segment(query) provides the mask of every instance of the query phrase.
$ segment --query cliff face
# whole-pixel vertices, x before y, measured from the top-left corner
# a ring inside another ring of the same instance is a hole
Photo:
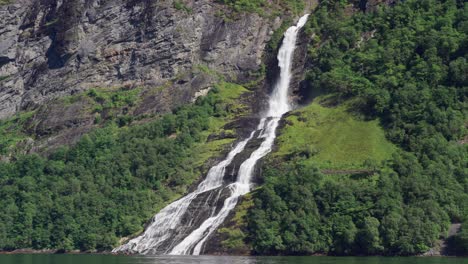
[[[253,13],[238,14],[234,20],[222,19],[229,11],[227,7],[209,0],[174,1],[116,0],[107,1],[93,0],[19,0],[12,4],[0,7],[0,111],[0,118],[11,116],[17,111],[37,106],[53,98],[78,92],[94,87],[124,86],[129,87],[147,87],[168,86],[167,82],[172,81],[162,99],[151,100],[151,111],[165,111],[178,104],[189,102],[195,93],[211,84],[210,78],[192,78],[190,72],[199,65],[205,65],[223,75],[228,79],[242,80],[247,78],[249,72],[255,71],[259,68],[264,47],[272,31],[282,23],[280,19],[268,19]]]

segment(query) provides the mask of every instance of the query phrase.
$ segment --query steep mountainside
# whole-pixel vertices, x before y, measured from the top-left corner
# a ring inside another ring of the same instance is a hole
[[[249,6],[234,7],[214,1],[37,1],[19,0],[7,5],[0,5],[0,103],[0,118],[21,124],[21,128],[3,130],[8,134],[14,134],[14,137],[5,137],[0,144],[2,154],[7,154],[17,147],[22,152],[49,152],[61,145],[75,143],[81,136],[100,124],[97,119],[146,117],[168,112],[180,105],[193,102],[196,97],[204,94],[221,79],[238,83],[245,83],[261,80],[265,46],[283,22],[283,18],[301,11],[293,11],[290,1],[283,5],[262,5],[262,14],[252,11]],[[92,88],[104,89],[108,100],[99,96],[92,100],[76,96]],[[311,6],[315,1],[299,1],[302,7]],[[74,99],[65,102],[60,98],[75,95]],[[284,16],[277,16],[279,10],[284,10]]]
[[[468,2],[461,0],[166,0],[0,0],[0,250],[31,249],[49,249],[53,251],[108,251],[141,234],[151,217],[167,205],[194,190],[212,166],[225,158],[230,149],[257,129],[254,137],[223,171],[224,181],[233,182],[241,163],[261,145],[264,133],[258,124],[262,111],[268,108],[267,97],[278,79],[279,65],[276,57],[285,32],[302,14],[311,13],[307,23],[299,32],[293,56],[289,100],[294,109],[281,118],[272,152],[253,167],[253,191],[244,196],[209,239],[201,252],[207,254],[258,254],[281,255],[321,254],[338,255],[413,255],[437,252],[468,255],[468,152],[467,143]],[[211,207],[195,202],[189,211],[207,214]]]
[[[464,255],[468,254],[467,224],[468,218],[468,200],[467,147],[465,143],[467,120],[467,95],[468,6],[466,1],[409,1],[399,1],[392,7],[381,6],[374,12],[359,12],[345,1],[329,1],[320,5],[309,21],[309,42],[306,63],[304,87],[314,99],[313,103],[292,113],[287,117],[277,142],[277,151],[267,159],[263,167],[264,184],[240,207],[233,219],[220,233],[226,238],[221,244],[228,250],[251,250],[258,254],[281,254],[386,255],[443,254],[449,252]],[[440,240],[448,239],[451,249],[440,248]],[[462,222],[460,235],[449,231],[451,226],[458,226]]]
[[[7,209],[0,212],[0,249],[30,248],[105,250],[119,244],[118,239],[137,234],[156,211],[188,190],[225,151],[233,141],[253,125],[252,109],[259,109],[264,92],[265,68],[261,65],[269,60],[265,54],[267,42],[282,32],[274,33],[282,25],[284,16],[296,16],[315,1],[293,1],[277,4],[234,5],[230,2],[200,1],[20,1],[1,2],[0,49],[1,58],[0,73],[0,135],[0,173],[2,204]],[[232,82],[243,83],[249,90]],[[301,8],[292,8],[300,3]]]
[[[244,80],[249,72],[259,70],[265,45],[270,35],[282,23],[280,18],[272,19],[253,13],[236,14],[234,19],[226,20],[231,11],[227,6],[209,0],[197,1],[151,1],[137,0],[91,1],[73,0],[69,1],[47,0],[38,1],[20,0],[8,5],[0,6],[0,76],[1,80],[0,99],[0,118],[8,117],[21,110],[28,109],[56,97],[73,94],[94,87],[123,86],[129,87],[160,86],[173,79],[179,79],[176,83],[155,98],[165,96],[164,100],[156,100],[149,111],[165,111],[183,103],[188,103],[196,92],[213,84],[209,79],[192,78],[190,74],[195,66],[204,64],[233,80]]]

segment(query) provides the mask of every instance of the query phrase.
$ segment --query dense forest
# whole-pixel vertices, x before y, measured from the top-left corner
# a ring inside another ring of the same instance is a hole
[[[221,83],[218,87],[192,105],[178,108],[172,114],[168,114],[141,125],[123,126],[121,119],[107,120],[104,126],[85,136],[73,147],[64,147],[45,157],[34,154],[16,156],[11,162],[0,162],[0,249],[7,250],[22,248],[72,250],[108,250],[117,245],[120,238],[132,235],[140,231],[151,216],[165,205],[185,192],[187,187],[203,173],[197,166],[218,152],[210,146],[205,152],[200,144],[205,142],[211,129],[219,130],[220,120],[229,120],[228,116],[232,108],[239,108],[237,104],[230,108],[230,101],[245,91],[244,87]],[[90,90],[86,96],[93,97],[99,96],[95,90]],[[120,99],[113,95],[114,101]],[[220,142],[212,141],[215,145]]]
[[[319,95],[325,107],[336,108],[346,105],[353,117],[374,123],[388,144],[378,151],[392,150],[384,161],[369,159],[364,165],[364,173],[335,175],[323,172],[322,168],[310,160],[319,150],[297,145],[299,151],[267,157],[262,166],[261,184],[240,206],[245,212],[240,244],[249,246],[253,254],[294,255],[318,253],[336,255],[413,255],[425,252],[437,244],[437,240],[446,238],[450,223],[462,223],[461,232],[448,240],[454,254],[468,254],[468,164],[466,139],[468,82],[468,4],[461,0],[415,0],[399,1],[391,6],[380,5],[375,11],[359,10],[357,3],[362,1],[323,0],[310,17],[304,31],[308,41],[306,84],[311,95]],[[235,138],[235,131],[220,131],[245,109],[239,100],[231,101],[248,91],[239,85],[220,82],[214,89],[191,105],[179,107],[169,114],[137,118],[125,114],[107,121],[97,114],[95,122],[99,126],[73,146],[65,146],[47,155],[31,154],[15,154],[0,163],[0,250],[11,250],[20,248],[70,250],[109,250],[127,238],[141,232],[146,222],[160,209],[183,194],[205,172],[202,165],[221,154]],[[27,122],[31,115],[26,114],[20,118],[0,121],[0,154],[5,154],[10,147],[24,139],[19,137],[18,123]],[[234,12],[224,17],[224,24],[241,12],[254,12],[267,17],[264,11],[270,0],[216,0],[231,7]],[[126,100],[121,94],[103,95],[98,87],[82,95],[96,103],[97,113],[106,112],[106,104],[119,104]],[[276,51],[283,32],[289,24],[284,22],[267,47],[269,52]],[[275,1],[300,14],[305,4],[300,0]],[[175,8],[189,12],[183,1],[174,1]],[[227,138],[208,140],[209,135],[229,134]]]
[[[436,245],[436,240],[445,237],[450,224],[463,222],[462,232],[451,241],[459,255],[468,253],[468,206],[467,147],[461,141],[466,134],[466,117],[468,58],[468,4],[461,1],[409,0],[400,2],[392,7],[379,7],[376,12],[362,12],[350,10],[347,1],[323,1],[309,21],[306,32],[311,40],[309,47],[307,80],[310,88],[327,95],[330,105],[352,104],[354,113],[364,119],[378,119],[385,130],[387,138],[400,148],[392,158],[379,164],[372,164],[376,169],[375,175],[351,175],[347,177],[335,177],[321,174],[317,168],[306,162],[307,155],[296,155],[280,161],[273,159],[264,165],[264,186],[254,193],[254,204],[247,217],[247,239],[257,254],[302,254],[321,253],[337,255],[362,254],[406,255],[423,253]]]

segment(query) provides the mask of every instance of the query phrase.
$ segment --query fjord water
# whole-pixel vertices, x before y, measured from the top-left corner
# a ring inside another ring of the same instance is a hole
[[[238,257],[232,256],[228,257],[220,256],[145,256],[125,256],[103,255],[49,255],[45,254],[29,255],[23,255],[0,255],[0,263],[3,264],[196,264],[200,263],[207,264],[216,264],[220,263],[227,264],[468,264],[468,258],[427,257]]]
[[[225,159],[210,169],[207,176],[198,186],[196,190],[167,206],[154,216],[151,223],[141,235],[131,240],[127,243],[113,250],[113,252],[118,252],[148,254],[197,255],[203,253],[203,247],[210,236],[224,221],[236,205],[240,197],[250,192],[254,170],[257,162],[271,151],[276,135],[276,129],[282,116],[291,109],[288,97],[291,74],[291,67],[298,33],[307,21],[308,15],[304,15],[299,20],[297,25],[289,28],[284,35],[283,42],[277,56],[279,61],[280,75],[269,99],[269,108],[262,117],[256,129],[251,132],[250,136],[236,144]],[[224,178],[226,169],[238,154],[243,152],[246,146],[254,137],[262,142],[239,167],[236,181],[231,183],[225,183]],[[205,207],[212,204],[212,208],[206,213],[193,213],[188,209],[194,204],[200,204]],[[218,200],[224,198],[221,208],[218,208]]]

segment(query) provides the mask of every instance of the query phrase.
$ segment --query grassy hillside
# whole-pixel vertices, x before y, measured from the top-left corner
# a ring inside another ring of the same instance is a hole
[[[251,92],[239,84],[224,82],[220,82],[215,87],[213,92],[215,92],[217,97],[221,99],[217,106],[219,110],[223,109],[226,114],[219,116],[208,116],[208,128],[201,132],[201,138],[200,143],[193,147],[191,154],[193,158],[193,162],[192,167],[195,168],[205,165],[208,160],[226,149],[226,147],[236,139],[235,131],[230,130],[226,130],[223,128],[227,123],[232,121],[249,113],[249,107],[240,101],[240,97]],[[219,135],[224,133],[225,137],[212,140],[208,140],[209,135]]]
[[[322,185],[333,184],[343,185],[347,187],[353,185],[357,188],[375,187],[379,179],[379,175],[369,176],[381,162],[391,159],[392,155],[396,150],[396,146],[387,140],[383,129],[377,120],[366,121],[362,120],[362,116],[351,112],[353,106],[350,102],[334,107],[327,107],[323,105],[323,101],[327,101],[328,96],[316,99],[313,103],[290,113],[285,119],[285,126],[279,130],[274,152],[268,157],[264,167],[267,176],[271,177],[272,171],[279,170],[275,173],[285,173],[275,179],[267,178],[267,183],[271,180],[276,183],[288,181],[286,169],[296,170],[289,164],[294,164],[315,170],[317,169],[328,174],[326,178],[317,175],[315,180],[321,182]],[[236,209],[234,218],[219,232],[224,239],[221,250],[229,252],[239,252],[244,254],[252,249],[252,245],[246,241],[250,240],[247,223],[252,220],[247,212],[254,208],[253,197],[258,197],[258,192],[264,191],[261,185],[258,190],[246,197]],[[305,173],[305,177],[315,177]]]
[[[366,167],[365,162],[380,162],[390,158],[396,147],[386,139],[383,129],[379,124],[378,120],[366,121],[361,120],[349,112],[349,106],[345,105],[341,105],[338,107],[324,107],[317,101],[292,113],[286,120],[286,125],[281,131],[277,140],[278,144],[278,149],[273,155],[278,156],[303,155],[307,156],[306,162],[314,165],[321,169],[358,169]]]

